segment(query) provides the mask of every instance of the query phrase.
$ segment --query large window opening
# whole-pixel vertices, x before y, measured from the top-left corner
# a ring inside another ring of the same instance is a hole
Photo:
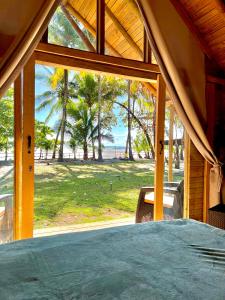
[[[160,72],[146,38],[143,25],[137,26],[138,32],[133,27],[128,29],[127,17],[121,13],[126,6],[122,5],[115,7],[106,1],[105,5],[99,5],[104,1],[97,1],[97,5],[90,10],[88,5],[67,1],[67,5],[59,7],[49,25],[48,30],[35,51],[26,68],[26,75],[23,79],[23,87],[26,91],[23,96],[24,115],[25,119],[23,131],[23,147],[27,152],[28,162],[25,154],[22,164],[26,164],[22,171],[23,176],[29,179],[30,188],[22,190],[21,201],[16,210],[17,214],[23,205],[26,209],[26,215],[22,216],[23,237],[31,236],[33,229],[33,211],[34,219],[35,236],[57,233],[59,227],[66,227],[61,232],[72,230],[79,224],[87,224],[86,229],[90,228],[90,223],[109,222],[134,222],[138,199],[142,187],[150,187],[153,192],[152,211],[146,220],[159,220],[177,217],[174,213],[164,213],[161,187],[169,182],[182,182],[183,174],[183,164],[178,165],[177,152],[182,145],[181,130],[171,123],[169,103],[170,99]],[[35,146],[33,142],[33,86],[28,84],[28,77],[32,79],[34,75],[34,62],[36,63],[35,102]],[[33,144],[35,148],[35,198],[33,203]],[[113,31],[109,35],[106,30],[119,31],[118,21],[120,25],[119,37],[112,46]],[[143,53],[139,58],[134,55],[138,53],[137,48]],[[132,6],[132,14],[136,14],[137,10]],[[110,53],[114,45],[117,52]],[[26,131],[30,123],[32,129]],[[90,30],[90,23],[94,30]],[[88,50],[83,52],[78,50]],[[179,167],[179,171],[174,170]]]
[[[8,89],[5,95],[0,101],[0,244],[3,243],[9,242],[13,240],[13,209],[14,179],[14,91],[13,86]]]
[[[36,236],[63,231],[77,230],[78,226],[86,229],[98,226],[109,226],[115,224],[134,223],[134,219],[140,187],[144,185],[152,185],[154,177],[154,124],[155,100],[144,84],[140,82],[111,75],[82,71],[68,70],[40,65],[36,65],[35,140],[35,174],[34,227]]]

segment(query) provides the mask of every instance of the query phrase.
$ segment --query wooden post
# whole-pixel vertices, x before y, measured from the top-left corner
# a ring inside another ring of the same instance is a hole
[[[184,197],[183,214],[183,218],[189,218],[189,192],[190,192],[189,188],[190,168],[189,169],[190,163],[190,139],[186,131],[185,130],[184,137]]]
[[[143,61],[146,63],[151,63],[151,61],[152,55],[150,46],[147,35],[145,29],[144,30],[144,54]]]
[[[20,231],[20,225],[22,217],[22,211],[21,213],[22,203],[22,82],[21,75],[15,80],[14,89],[14,122],[14,166],[15,170],[14,175],[14,218],[13,222],[14,226],[14,239],[16,240],[21,238]]]
[[[194,145],[190,138],[186,136],[185,141],[185,158],[184,192],[184,218],[190,218],[203,222],[204,193],[204,160],[200,153]]]
[[[168,181],[171,182],[173,181],[173,134],[174,116],[174,110],[173,106],[170,106],[170,113],[169,130],[169,149],[168,166]]]
[[[105,0],[97,0],[97,33],[96,40],[97,46],[96,44],[97,53],[100,54],[104,54],[105,50]]]
[[[15,102],[16,106],[15,117],[15,168],[16,166],[15,175],[15,221],[14,219],[15,227],[15,239],[31,238],[33,235],[33,213],[34,191],[34,104],[35,94],[34,90],[35,78],[35,65],[34,56],[32,56],[24,68],[21,76],[16,80],[15,87]]]
[[[34,56],[32,56],[24,68],[23,75],[23,136],[22,151],[23,149],[22,158],[23,173],[22,180],[22,192],[23,196],[22,201],[22,238],[29,238],[33,236],[33,227],[34,193],[34,111],[35,89],[35,63]]]
[[[165,101],[166,87],[163,79],[160,73],[157,80],[157,96],[156,119],[156,130],[155,153],[155,180],[154,187],[155,185],[154,194],[154,220],[163,220],[163,192],[164,170],[164,143],[165,109]]]

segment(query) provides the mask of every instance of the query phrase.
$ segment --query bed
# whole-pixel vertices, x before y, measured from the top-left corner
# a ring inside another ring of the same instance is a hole
[[[20,241],[0,246],[0,300],[17,299],[25,300],[40,299],[52,300],[59,299],[139,299],[225,299],[225,231],[191,220],[176,220],[172,221],[151,222],[101,230],[39,238]]]

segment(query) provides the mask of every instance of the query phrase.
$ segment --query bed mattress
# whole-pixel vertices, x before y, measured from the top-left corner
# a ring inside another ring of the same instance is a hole
[[[225,299],[225,231],[191,220],[177,220],[173,221],[152,222],[108,229],[25,240],[0,246],[0,300],[6,300],[22,299],[20,300],[44,299],[48,300],[63,299],[69,300],[74,299],[169,299]]]

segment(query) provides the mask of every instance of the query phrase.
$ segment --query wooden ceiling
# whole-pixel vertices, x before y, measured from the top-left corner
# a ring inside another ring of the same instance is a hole
[[[171,0],[171,1],[184,20],[191,31],[195,36],[198,40],[202,49],[207,55],[211,59],[215,61],[221,69],[225,70],[225,5],[223,0]]]
[[[198,41],[202,49],[210,59],[214,60],[221,69],[225,70],[225,5],[223,0],[170,0],[187,25]],[[108,54],[115,56],[123,57],[138,60],[143,60],[144,34],[144,30],[142,20],[136,5],[135,0],[105,0],[106,5],[105,20],[105,25],[106,31],[105,35],[106,41],[106,50]],[[68,10],[73,15],[94,35],[96,34],[96,1],[90,0],[64,0],[63,3]]]
[[[134,0],[105,0],[106,7],[105,12],[105,28],[106,50],[108,54],[121,57],[137,60],[143,60],[144,29],[143,23],[137,7]],[[68,1],[63,1],[64,7],[74,16],[95,36],[96,34],[96,1],[90,0],[66,0]]]

